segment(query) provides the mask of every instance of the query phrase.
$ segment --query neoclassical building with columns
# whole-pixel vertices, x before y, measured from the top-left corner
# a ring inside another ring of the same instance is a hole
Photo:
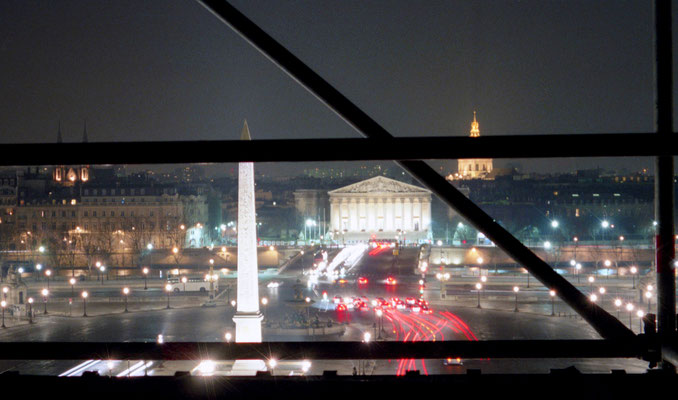
[[[426,189],[381,176],[377,176],[363,181],[328,192],[330,205],[331,229],[335,240],[350,242],[350,241],[367,240],[373,237],[380,239],[395,239],[397,234],[400,240],[420,242],[431,238],[431,192]]]

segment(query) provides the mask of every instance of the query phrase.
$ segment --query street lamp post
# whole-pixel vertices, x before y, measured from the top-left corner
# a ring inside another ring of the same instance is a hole
[[[44,308],[44,314],[48,314],[47,307],[47,298],[49,294],[49,290],[45,288],[43,288],[41,292],[42,296],[43,296]]]
[[[101,284],[103,287],[104,283],[104,273],[106,269],[104,265],[102,265],[100,266],[101,276]]]
[[[622,300],[618,298],[616,300],[615,298],[614,304],[616,308],[617,312],[617,319],[620,319],[620,308],[622,304]]]
[[[124,300],[125,307],[124,312],[127,313],[128,311],[128,295],[130,291],[131,290],[127,287],[125,287],[123,288]]]
[[[172,288],[170,284],[168,284],[165,286],[165,290],[167,293],[167,305],[166,309],[170,309],[170,295]]]
[[[214,259],[210,258],[209,261],[209,269],[210,285],[210,289],[209,298],[211,302],[214,298],[214,275],[213,271]]]
[[[577,263],[575,266],[575,267],[577,278],[578,283],[580,283],[580,271],[582,268],[582,267],[581,263]]]
[[[32,306],[34,301],[35,300],[31,297],[28,298],[29,310],[29,324],[33,324],[33,313]]]
[[[147,284],[147,277],[149,270],[147,267],[144,267],[142,270],[144,277],[144,290],[146,290],[148,289]]]
[[[630,270],[632,277],[632,288],[635,289],[635,275],[637,272],[637,268],[634,266],[633,265],[630,269]]]
[[[83,317],[87,317],[86,308],[86,300],[88,296],[88,292],[87,291],[83,291],[81,295],[81,296],[83,299]]]
[[[629,313],[629,329],[632,329],[632,312],[634,308],[634,305],[631,303],[627,303],[625,307],[626,307],[626,309]]]
[[[379,329],[377,337],[377,339],[381,339],[381,333],[383,329],[383,312],[381,309],[377,309],[376,312],[376,316],[379,317]]]
[[[636,314],[638,316],[639,320],[639,333],[642,333],[642,320],[645,314],[642,310],[638,310]]]
[[[482,284],[480,283],[476,283],[475,285],[477,292],[477,297],[478,301],[477,304],[477,308],[481,308],[480,301],[480,292],[482,288]]]
[[[71,297],[74,297],[74,286],[76,282],[76,279],[72,277],[69,280],[69,282],[71,286]]]
[[[592,286],[595,280],[596,279],[592,276],[589,276],[588,279],[588,281],[590,285],[590,292],[592,292],[593,291]]]
[[[310,329],[310,301],[311,301],[310,297],[306,297],[305,300],[305,301],[307,304],[306,311],[307,309],[307,316],[308,326]]]
[[[265,297],[264,296],[261,300],[261,302],[264,308],[264,315],[268,314],[267,313],[267,309],[268,299]]]
[[[5,300],[1,300],[3,301],[0,301],[0,305],[2,308],[2,323],[1,327],[4,328],[6,328],[5,321],[5,309],[7,305],[7,303]]]
[[[652,292],[646,290],[645,295],[648,301],[648,312],[652,311],[651,310],[651,304]]]
[[[549,294],[551,298],[552,310],[551,316],[554,316],[555,314],[555,300],[556,292],[555,290],[551,290],[550,289]]]
[[[183,285],[183,290],[185,294],[186,289],[187,277],[186,278],[185,276],[181,278],[181,281]]]
[[[152,255],[153,245],[152,243],[148,243],[147,246],[147,248],[149,252],[149,266],[152,267]],[[147,271],[149,270],[147,268],[143,268]],[[145,273],[147,273],[146,271]]]
[[[513,290],[515,294],[515,305],[514,312],[518,312],[518,297],[519,287],[514,285]]]
[[[53,272],[49,269],[48,268],[45,272],[45,274],[47,278],[47,287],[49,290],[50,286],[50,277],[52,273]]]

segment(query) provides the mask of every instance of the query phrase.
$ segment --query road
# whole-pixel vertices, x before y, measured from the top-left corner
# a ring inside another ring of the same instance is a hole
[[[368,253],[345,275],[344,282],[321,280],[314,286],[303,285],[302,294],[315,300],[308,313],[317,314],[322,321],[329,319],[346,324],[345,333],[336,340],[363,340],[365,332],[389,340],[411,341],[430,340],[547,339],[595,339],[600,338],[593,329],[580,319],[547,315],[540,309],[523,311],[518,313],[484,308],[479,309],[463,302],[431,302],[433,313],[428,315],[392,310],[386,311],[382,320],[372,311],[336,311],[331,299],[336,295],[344,297],[365,296],[369,299],[418,296],[418,276],[411,272],[417,249],[404,249],[396,263],[391,251]],[[224,301],[216,307],[199,307],[164,309],[149,311],[119,312],[87,318],[79,317],[49,316],[39,318],[37,324],[17,326],[0,331],[0,341],[51,341],[56,342],[83,341],[140,342],[155,341],[160,333],[166,341],[224,341],[224,333],[234,331],[232,319],[235,309]],[[608,372],[612,368],[624,368],[631,372],[643,372],[648,364],[637,360],[463,360],[463,366],[444,366],[440,360],[382,360],[365,362],[339,361],[316,361],[307,373],[318,374],[327,369],[337,370],[342,374],[350,374],[355,366],[360,373],[385,374],[402,374],[413,368],[429,374],[448,373],[463,373],[469,368],[478,368],[486,372],[522,371],[527,372],[547,372],[551,368],[575,365],[586,371]],[[97,370],[103,374],[172,374],[176,370],[197,371],[198,361],[153,363],[145,370],[141,360],[112,363],[110,370],[107,361],[94,361],[68,373],[79,374],[86,370]],[[292,311],[284,303],[294,296],[296,272],[293,268],[284,276],[273,278],[282,284],[275,289],[260,285],[260,296],[269,299],[268,305],[262,308],[266,321],[277,321],[283,315]],[[46,361],[37,362],[7,361],[0,363],[2,370],[17,369],[24,373],[61,374],[81,365],[82,361]],[[305,373],[299,360],[282,363],[276,367],[275,374]],[[228,373],[230,362],[215,363],[216,373]],[[385,279],[392,274],[399,282],[395,285],[385,285]],[[322,338],[297,337],[289,336],[285,340],[304,341]],[[363,285],[356,283],[359,276],[368,277],[368,283]],[[427,289],[425,296],[439,296],[439,292]],[[323,292],[327,292],[328,300],[323,300]],[[264,332],[264,340],[272,340]],[[382,321],[384,330],[378,329]]]

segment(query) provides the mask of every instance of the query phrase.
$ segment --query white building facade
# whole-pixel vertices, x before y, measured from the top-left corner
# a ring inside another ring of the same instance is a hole
[[[397,239],[409,242],[421,242],[431,239],[431,192],[426,189],[381,176],[379,176],[328,192],[329,196],[331,220],[331,230],[334,240],[348,242],[367,240],[371,238],[384,239]]]

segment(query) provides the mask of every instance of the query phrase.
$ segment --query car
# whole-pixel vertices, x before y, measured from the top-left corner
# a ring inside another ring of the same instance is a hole
[[[421,307],[416,305],[412,305],[410,308],[411,312],[417,313],[421,312]]]
[[[463,365],[462,361],[460,357],[448,357],[443,360],[443,365],[448,366],[459,366]]]
[[[424,314],[432,314],[432,310],[426,305],[421,305],[421,312]]]
[[[416,304],[423,307],[424,306],[428,306],[428,302],[426,300],[419,298],[420,299],[416,299],[414,304]]]
[[[335,304],[339,304],[343,303],[343,301],[342,297],[338,296],[334,296],[333,299],[333,303]]]
[[[337,311],[347,311],[347,306],[344,304],[338,304],[336,308]]]
[[[412,305],[416,304],[416,299],[411,297],[407,297],[409,298],[406,298],[406,302],[408,305]]]
[[[274,281],[272,281],[267,284],[268,289],[269,288],[278,288],[280,286],[280,282]]]
[[[363,285],[368,283],[368,279],[365,277],[359,277],[358,280],[358,284]]]
[[[394,277],[390,276],[388,278],[387,276],[386,283],[388,285],[395,285],[397,284],[397,280]]]

